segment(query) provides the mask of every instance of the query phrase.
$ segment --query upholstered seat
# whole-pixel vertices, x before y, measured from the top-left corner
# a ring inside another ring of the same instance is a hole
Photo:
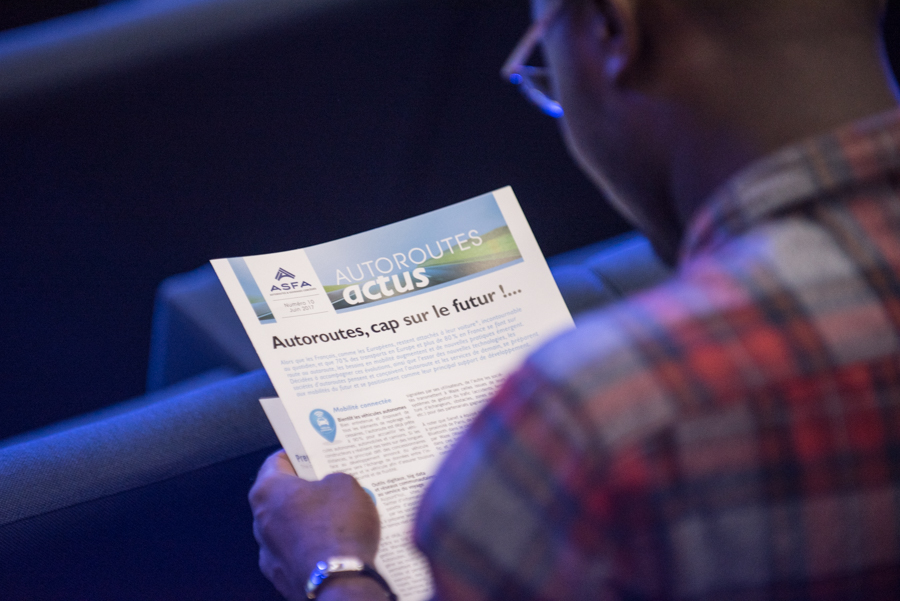
[[[31,591],[38,581],[57,593],[67,588],[64,582],[43,579],[47,557],[56,558],[52,570],[86,586],[93,577],[114,593],[93,598],[114,598],[122,592],[114,580],[106,567],[89,562],[94,553],[126,544],[130,531],[137,528],[142,538],[154,531],[175,539],[155,542],[140,553],[151,561],[176,558],[202,566],[198,552],[214,561],[216,574],[225,565],[231,577],[241,573],[247,590],[269,590],[254,570],[255,546],[249,534],[249,517],[234,519],[246,510],[245,496],[256,465],[278,444],[257,400],[275,393],[211,268],[205,266],[161,283],[157,297],[149,372],[150,394],[3,442],[0,451],[0,562],[14,567],[7,590]],[[627,236],[550,259],[553,273],[575,317],[663,279],[668,271],[654,258],[644,238]],[[141,522],[140,509],[161,503],[172,505],[171,521],[151,527]],[[212,523],[200,516],[205,491],[197,485],[225,488],[228,492],[215,499],[216,514]],[[130,572],[156,573],[152,566],[127,566]],[[214,592],[218,585],[201,576],[197,582]],[[224,530],[228,536],[215,540]]]
[[[152,293],[159,280],[219,255],[271,251],[320,243],[511,183],[543,248],[554,252],[620,233],[623,227],[572,164],[550,123],[496,77],[500,62],[529,18],[521,2],[382,0],[124,0],[56,21],[0,34],[0,149],[4,158],[3,278],[13,289],[7,299],[0,364],[5,380],[6,438],[0,445],[0,599],[278,599],[274,589],[258,572],[246,493],[263,458],[278,445],[257,400],[274,392],[209,266],[169,278],[158,288],[149,336]],[[559,256],[550,261],[567,302],[576,315],[665,276],[643,240],[627,237]],[[149,341],[148,393],[99,410],[91,410],[139,391]],[[22,433],[35,425],[82,412],[74,418]]]

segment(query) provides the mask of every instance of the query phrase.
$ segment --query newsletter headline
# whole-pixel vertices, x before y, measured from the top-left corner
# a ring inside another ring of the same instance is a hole
[[[435,321],[448,316],[488,305],[495,302],[495,297],[502,293],[503,297],[512,296],[500,286],[500,293],[493,291],[477,296],[471,296],[467,299],[453,299],[450,307],[432,305],[430,309],[411,315],[404,316],[401,320],[392,319],[371,324],[367,328],[357,327],[307,335],[297,335],[290,337],[273,336],[273,346],[274,350],[321,344],[359,338],[369,338],[373,334],[381,334],[386,332],[395,333],[402,328],[428,322],[429,318],[433,317]]]

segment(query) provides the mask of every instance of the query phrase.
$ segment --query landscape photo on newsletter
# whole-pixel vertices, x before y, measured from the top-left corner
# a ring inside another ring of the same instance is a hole
[[[492,193],[360,234],[304,249],[335,310],[341,312],[396,300],[511,266],[522,261],[522,256]]]

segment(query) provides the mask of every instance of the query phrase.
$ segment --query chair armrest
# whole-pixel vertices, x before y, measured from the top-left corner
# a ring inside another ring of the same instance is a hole
[[[28,518],[151,484],[184,473],[276,445],[277,440],[257,399],[276,394],[265,372],[260,370],[232,378],[101,420],[0,449],[0,540],[5,526]]]

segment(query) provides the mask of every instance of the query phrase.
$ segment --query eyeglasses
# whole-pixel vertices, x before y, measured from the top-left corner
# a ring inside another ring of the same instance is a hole
[[[555,118],[563,117],[563,109],[559,102],[552,97],[548,68],[542,67],[528,66],[524,63],[530,58],[538,44],[559,15],[564,4],[564,0],[555,0],[545,14],[532,24],[518,43],[501,69],[502,76],[512,83],[517,85],[522,93],[534,104],[546,114]]]

